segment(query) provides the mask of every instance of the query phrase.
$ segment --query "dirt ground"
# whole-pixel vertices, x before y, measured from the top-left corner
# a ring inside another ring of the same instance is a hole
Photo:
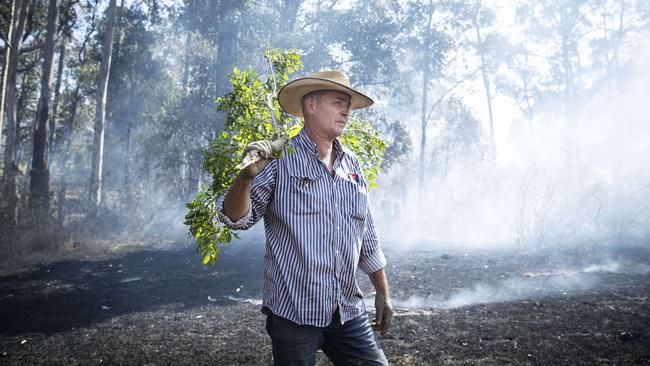
[[[554,249],[551,255],[521,251],[464,252],[460,250],[399,250],[388,242],[385,249],[389,264],[387,271],[397,311],[391,332],[380,340],[388,359],[394,365],[650,365],[650,244],[621,247]],[[97,260],[74,259],[22,270],[14,275],[5,267],[0,278],[0,364],[17,365],[47,364],[52,365],[102,364],[145,365],[271,365],[270,342],[264,330],[264,315],[260,313],[263,245],[251,242],[241,242],[225,248],[215,269],[202,267],[190,243],[180,243],[165,250],[132,250],[113,254]],[[372,288],[366,278],[358,276],[367,296]],[[318,354],[318,365],[330,364],[323,354]],[[373,304],[370,294],[365,303]]]

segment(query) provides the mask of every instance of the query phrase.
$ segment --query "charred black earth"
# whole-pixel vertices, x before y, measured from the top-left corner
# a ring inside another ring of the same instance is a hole
[[[626,365],[650,364],[650,245],[638,245],[624,247],[593,246],[557,249],[542,252],[519,250],[465,253],[461,250],[404,250],[387,242],[385,250],[389,263],[387,270],[397,311],[391,332],[380,340],[391,365]],[[257,239],[225,247],[215,268],[203,268],[190,243],[163,250],[140,250],[91,261],[64,261],[0,278],[0,364],[17,365],[48,364],[57,365],[96,364],[153,365],[272,365],[269,340],[264,329],[264,315],[260,313],[263,247]],[[368,295],[372,288],[364,276],[359,275],[364,291]],[[319,353],[318,364],[326,366],[330,362]],[[365,302],[372,305],[371,294]]]

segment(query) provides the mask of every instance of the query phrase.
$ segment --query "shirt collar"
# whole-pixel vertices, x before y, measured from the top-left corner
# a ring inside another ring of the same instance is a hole
[[[318,151],[316,143],[311,140],[307,134],[304,127],[292,141],[294,146],[298,148],[304,149],[308,154],[313,155],[318,160]],[[342,146],[339,138],[335,138],[333,141],[333,147],[337,155],[337,160],[341,159],[346,153]]]

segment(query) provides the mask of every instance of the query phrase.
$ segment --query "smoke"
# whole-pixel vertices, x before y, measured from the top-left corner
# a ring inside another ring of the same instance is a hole
[[[525,299],[538,299],[548,296],[567,295],[572,293],[583,292],[596,288],[600,282],[599,275],[617,273],[637,275],[645,275],[650,273],[650,264],[607,261],[603,263],[590,265],[577,270],[558,270],[551,272],[524,272],[517,276],[512,276],[497,284],[483,283],[478,283],[469,288],[457,291],[448,296],[440,295],[434,295],[427,297],[412,296],[404,300],[397,299],[393,300],[395,307],[412,309],[429,308],[451,309],[478,304],[509,302]]]
[[[468,156],[461,156],[446,167],[444,173],[435,165],[420,190],[417,177],[418,162],[413,160],[404,170],[393,170],[379,181],[386,187],[373,198],[379,229],[385,241],[399,243],[400,247],[427,248],[534,248],[601,243],[615,244],[641,242],[650,235],[650,171],[646,168],[650,163],[650,128],[650,107],[647,102],[647,91],[650,84],[650,56],[638,61],[630,73],[634,78],[613,78],[601,88],[602,92],[581,109],[578,120],[564,123],[561,106],[556,106],[533,121],[495,121],[496,129],[511,125],[507,142],[497,147],[496,161]]]
[[[642,263],[628,263],[613,261],[609,260],[604,263],[591,265],[583,269],[582,272],[587,273],[620,273],[636,275],[644,275],[650,273],[650,265]]]

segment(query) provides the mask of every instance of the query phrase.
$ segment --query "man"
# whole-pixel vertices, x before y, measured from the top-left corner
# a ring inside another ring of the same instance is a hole
[[[254,142],[245,151],[257,150],[262,160],[243,169],[226,196],[217,203],[222,222],[235,229],[248,229],[263,217],[267,239],[264,266],[263,311],[267,316],[267,330],[272,341],[275,365],[314,365],[316,352],[320,348],[337,365],[388,365],[387,361],[371,329],[355,276],[357,266],[368,274],[376,290],[375,304],[377,316],[372,327],[383,334],[389,329],[393,311],[390,303],[388,286],[383,268],[386,262],[378,241],[367,198],[367,186],[358,161],[351,153],[343,148],[339,140],[347,122],[350,110],[368,107],[374,103],[370,98],[351,88],[346,74],[336,71],[323,71],[289,82],[278,92],[278,100],[284,111],[304,118],[304,129],[291,141],[296,153],[284,153],[282,159],[272,159],[269,141]]]

